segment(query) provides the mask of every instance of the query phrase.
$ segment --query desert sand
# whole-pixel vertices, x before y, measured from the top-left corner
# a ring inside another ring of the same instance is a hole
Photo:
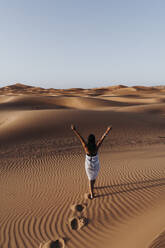
[[[33,248],[44,247],[93,248],[165,248],[165,213],[164,209],[165,203],[165,87],[144,87],[140,86],[128,87],[120,85],[105,88],[85,89],[71,89],[65,90],[45,89],[18,84],[0,88],[0,248]],[[70,128],[73,122],[86,140],[89,133],[94,133],[98,140],[109,124],[113,126],[112,132],[105,140],[99,152],[101,169],[99,173],[94,191],[96,197],[91,200],[87,198],[88,188],[88,181],[84,167],[85,154],[80,143]]]

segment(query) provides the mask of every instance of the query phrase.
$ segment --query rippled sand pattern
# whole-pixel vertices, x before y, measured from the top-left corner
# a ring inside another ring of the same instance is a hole
[[[123,153],[124,157],[121,160],[122,154],[110,154],[110,152],[102,153],[100,157],[101,163],[101,170],[95,190],[96,198],[88,201],[83,198],[85,192],[87,192],[87,179],[84,170],[84,159],[81,154],[49,157],[44,157],[41,159],[16,159],[13,164],[11,157],[1,169],[0,191],[1,195],[1,227],[0,232],[1,234],[0,247],[39,247],[40,242],[52,239],[59,236],[68,238],[68,247],[100,247],[100,245],[108,241],[115,244],[115,238],[123,229],[128,228],[132,219],[137,220],[145,213],[151,210],[150,214],[152,219],[152,212],[164,198],[165,188],[165,174],[163,152],[157,157],[157,151],[148,156],[148,152],[143,152]],[[74,232],[69,228],[68,221],[71,215],[71,210],[70,208],[73,203],[83,203],[87,203],[85,213],[89,220],[88,226],[83,228],[80,232]],[[144,229],[144,234],[148,225],[144,216],[143,222],[140,227]],[[137,233],[138,238],[138,229],[134,228]],[[141,235],[139,238],[144,239]],[[128,240],[132,238],[128,236]],[[155,155],[154,159],[151,157]]]
[[[65,242],[65,246],[69,248],[110,248],[165,248],[165,213],[164,209],[165,201],[165,127],[163,95],[163,88],[155,89],[149,88],[147,93],[141,88],[133,88],[117,87],[110,90],[96,89],[88,90],[74,89],[62,93],[58,92],[54,99],[55,91],[47,92],[42,92],[42,96],[35,96],[37,89],[27,88],[32,92],[24,96],[25,91],[20,96],[21,88],[25,90],[24,86],[17,85],[16,89],[6,88],[5,93],[0,99],[0,207],[0,248],[38,248],[40,244],[61,237]],[[101,168],[94,190],[96,196],[92,201],[86,197],[88,190],[88,181],[85,173],[84,164],[85,157],[80,144],[70,129],[70,123],[75,123],[85,138],[91,132],[96,133],[96,138],[100,137],[107,125],[113,124],[112,134],[105,141],[99,153]],[[15,90],[19,95],[7,95],[11,91]],[[76,225],[69,224],[74,218],[78,221]]]

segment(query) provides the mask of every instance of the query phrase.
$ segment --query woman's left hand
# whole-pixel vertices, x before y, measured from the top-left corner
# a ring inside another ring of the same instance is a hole
[[[112,126],[108,126],[107,131],[108,133],[112,128]]]

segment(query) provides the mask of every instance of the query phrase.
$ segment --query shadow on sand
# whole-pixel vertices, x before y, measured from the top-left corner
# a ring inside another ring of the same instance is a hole
[[[147,189],[160,186],[164,186],[165,184],[165,178],[162,178],[153,180],[140,181],[128,183],[117,184],[104,186],[96,187],[94,188],[98,190],[102,190],[106,191],[106,192],[99,194],[95,194],[95,198],[99,197],[103,197],[113,195],[124,193],[137,191],[140,190]]]

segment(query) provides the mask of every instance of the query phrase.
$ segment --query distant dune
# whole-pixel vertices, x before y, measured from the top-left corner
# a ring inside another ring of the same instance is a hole
[[[47,89],[19,84],[0,88],[0,223],[0,248],[25,248],[54,247],[81,248],[161,248],[165,247],[165,213],[164,209],[165,199],[165,165],[164,161],[165,153],[165,86],[150,87],[138,86],[129,87],[122,85],[89,89],[76,88],[68,89]],[[96,197],[92,200],[88,199],[88,180],[85,173],[84,164],[85,154],[78,139],[74,135],[69,127],[74,123],[86,141],[89,133],[94,133],[97,139],[102,135],[108,125],[112,125],[112,132],[105,140],[99,152],[101,168],[94,191]]]
[[[164,113],[165,91],[165,86],[148,87],[140,86],[129,87],[121,85],[101,88],[85,89],[80,88],[64,89],[45,89],[37,87],[29,86],[21,84],[16,84],[0,88],[0,110],[21,110],[57,109],[61,109],[65,108],[70,109],[98,110],[106,110],[126,112],[159,113]]]
[[[90,89],[77,88],[65,89],[57,89],[49,88],[51,89],[46,89],[39,87],[30,86],[18,83],[17,84],[11,85],[4,87],[0,88],[0,93],[1,95],[5,94],[6,95],[15,94],[19,95],[20,94],[41,94],[46,95],[44,94],[63,95],[82,95],[87,96],[85,95],[99,96],[113,93],[114,94],[128,94],[126,93],[133,95],[137,93],[137,95],[145,93],[145,94],[150,93],[156,92],[163,93],[165,92],[165,86],[160,86],[150,87],[140,86],[128,87],[123,85],[119,85],[107,87],[103,87]]]

